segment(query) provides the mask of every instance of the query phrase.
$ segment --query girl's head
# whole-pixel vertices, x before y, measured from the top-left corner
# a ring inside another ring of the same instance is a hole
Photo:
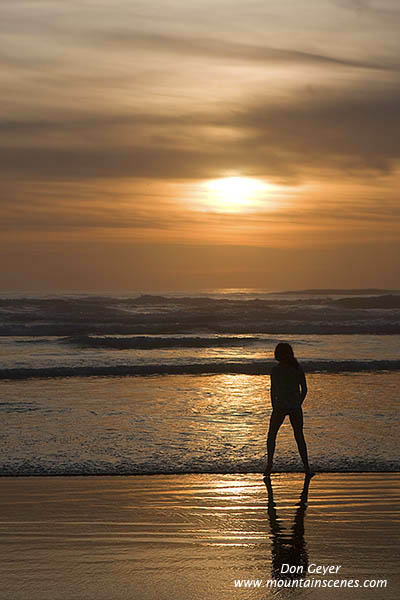
[[[288,364],[297,368],[299,368],[299,364],[294,355],[293,349],[289,343],[281,342],[276,346],[274,356],[275,354],[275,359],[279,362],[283,363]]]

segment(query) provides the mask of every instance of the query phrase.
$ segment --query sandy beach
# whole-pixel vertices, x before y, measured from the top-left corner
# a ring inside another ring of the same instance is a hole
[[[33,600],[70,600],[175,599],[299,597],[376,598],[397,599],[399,580],[396,558],[399,515],[399,474],[389,473],[344,474],[317,474],[307,487],[301,474],[274,474],[268,487],[258,475],[188,475],[116,477],[26,477],[1,479],[1,530],[2,559],[0,566],[3,600],[17,600],[29,597]],[[294,577],[302,582],[293,590],[275,582],[288,577],[278,572],[289,568],[285,564],[305,572]],[[339,589],[316,581],[347,580]],[[348,587],[348,580],[358,580],[358,587]],[[387,584],[373,584],[369,580],[387,580]],[[244,583],[239,580],[259,580],[260,584]]]

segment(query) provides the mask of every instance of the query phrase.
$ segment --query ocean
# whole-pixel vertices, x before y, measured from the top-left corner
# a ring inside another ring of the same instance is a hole
[[[400,463],[398,448],[399,422],[397,416],[400,379],[400,292],[393,290],[314,290],[300,292],[270,293],[246,289],[200,293],[74,295],[0,296],[1,457],[0,470],[1,475],[73,475],[215,473],[260,473],[265,467],[266,433],[270,411],[268,374],[275,362],[272,354],[278,341],[290,341],[307,375],[309,393],[304,404],[305,430],[312,468],[326,472],[399,471]],[[276,471],[300,471],[301,466],[290,426],[286,421],[278,435],[275,465]]]

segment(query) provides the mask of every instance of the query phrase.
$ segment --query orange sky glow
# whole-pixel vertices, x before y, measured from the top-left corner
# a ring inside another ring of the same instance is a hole
[[[279,2],[224,0],[196,2],[176,0],[167,3],[137,0],[69,2],[65,0],[34,2],[5,0],[0,7],[4,42],[2,54],[0,140],[2,254],[9,258],[3,266],[2,291],[72,291],[193,289],[255,287],[266,289],[310,287],[398,287],[399,265],[400,104],[399,43],[400,8],[395,0],[286,0]]]

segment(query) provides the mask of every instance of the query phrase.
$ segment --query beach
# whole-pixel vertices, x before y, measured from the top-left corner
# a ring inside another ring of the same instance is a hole
[[[399,517],[398,503],[400,477],[398,473],[318,473],[309,483],[308,493],[304,494],[304,477],[299,473],[272,475],[269,491],[260,474],[221,474],[83,477],[3,477],[0,481],[1,496],[2,559],[0,566],[3,599],[73,600],[174,599],[303,597],[308,598],[397,598],[399,579],[396,561]],[[279,561],[305,566],[301,587],[269,587],[268,580],[278,580]],[[358,580],[360,587],[317,587],[315,581]],[[262,580],[261,588],[238,588],[239,580]],[[386,587],[363,587],[365,580],[387,580]],[[329,574],[315,573],[323,567],[334,567]]]
[[[2,600],[189,600],[244,598],[326,598],[395,600],[398,589],[396,534],[399,520],[398,390],[400,385],[398,309],[374,308],[380,300],[369,294],[362,297],[322,294],[210,294],[186,296],[23,297],[3,299],[1,304],[0,371],[1,386],[0,473]],[[272,479],[265,483],[261,476],[266,464],[266,437],[271,410],[269,373],[275,364],[274,347],[283,338],[293,346],[306,374],[309,391],[303,405],[305,434],[315,478],[305,481],[289,418],[279,430]]]

